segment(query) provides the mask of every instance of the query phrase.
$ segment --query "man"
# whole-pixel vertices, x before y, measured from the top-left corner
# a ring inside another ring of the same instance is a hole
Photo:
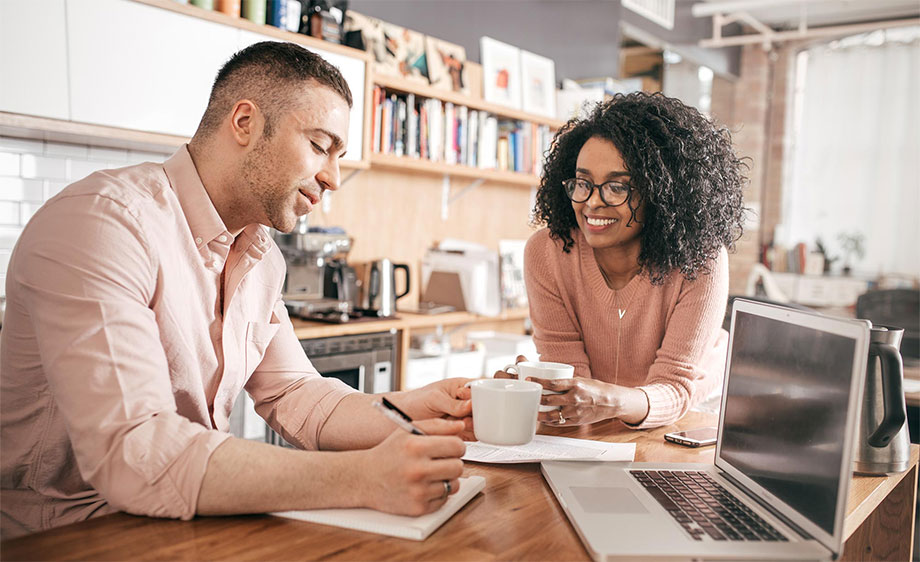
[[[2,432],[2,534],[6,538],[119,510],[136,514],[187,519],[194,516],[311,508],[363,506],[414,516],[437,509],[458,486],[465,447],[458,435],[469,425],[470,403],[461,378],[390,396],[429,435],[417,436],[401,431],[372,408],[372,396],[354,391],[338,380],[319,376],[302,352],[280,297],[285,265],[265,226],[287,232],[340,182],[338,160],[345,151],[351,93],[340,73],[323,59],[291,43],[261,42],[238,52],[218,73],[205,114],[193,139],[165,162],[98,172],[68,187],[37,211],[13,251],[7,275],[7,309],[0,348],[0,428]],[[285,449],[231,437],[227,432],[232,403],[245,385],[262,417],[286,439],[308,451]]]

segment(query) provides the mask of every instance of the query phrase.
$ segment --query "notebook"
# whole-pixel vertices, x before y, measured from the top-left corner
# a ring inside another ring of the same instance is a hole
[[[446,503],[437,511],[417,517],[404,516],[386,513],[367,508],[325,509],[276,512],[273,515],[339,527],[421,541],[425,539],[485,487],[485,479],[480,476],[461,477],[459,491],[448,498]]]
[[[588,550],[596,560],[660,558],[701,559],[828,560],[842,552],[846,504],[852,476],[852,461],[867,361],[870,324],[865,321],[841,319],[738,299],[734,303],[714,465],[703,464],[544,462],[541,471]]]

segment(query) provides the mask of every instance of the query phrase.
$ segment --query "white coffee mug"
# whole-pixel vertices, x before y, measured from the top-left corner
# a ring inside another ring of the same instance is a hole
[[[522,445],[530,442],[535,434],[542,387],[538,383],[512,379],[480,379],[470,382],[473,415],[474,433],[477,439],[484,443],[499,445]]]
[[[522,380],[530,377],[553,380],[558,379],[569,379],[574,377],[574,367],[568,364],[552,362],[542,362],[527,361],[506,366],[503,370],[508,373],[517,375]],[[539,412],[545,412],[559,409],[559,406],[546,406],[540,405]],[[554,394],[559,394],[561,393],[548,390],[543,390],[543,395]]]

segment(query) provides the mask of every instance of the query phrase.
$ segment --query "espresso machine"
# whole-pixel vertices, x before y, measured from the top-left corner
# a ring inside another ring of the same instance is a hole
[[[302,217],[291,233],[274,232],[274,238],[286,261],[287,271],[283,288],[283,299],[291,315],[308,319],[335,322],[346,322],[357,309],[358,287],[354,269],[347,265],[345,257],[351,248],[351,239],[340,229],[325,229],[309,228],[306,217]]]

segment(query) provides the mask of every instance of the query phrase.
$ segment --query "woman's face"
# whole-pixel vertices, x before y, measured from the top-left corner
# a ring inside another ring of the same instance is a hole
[[[602,199],[598,188],[594,188],[589,198],[581,203],[571,201],[578,225],[590,246],[595,249],[622,247],[639,244],[642,225],[644,205],[640,202],[635,219],[630,223],[631,212],[628,201],[616,206],[610,206]],[[613,143],[603,138],[592,137],[584,144],[579,153],[576,164],[575,177],[589,181],[599,186],[607,182],[614,181],[629,184],[630,177],[625,164],[619,151]],[[638,193],[631,191],[633,206]]]

